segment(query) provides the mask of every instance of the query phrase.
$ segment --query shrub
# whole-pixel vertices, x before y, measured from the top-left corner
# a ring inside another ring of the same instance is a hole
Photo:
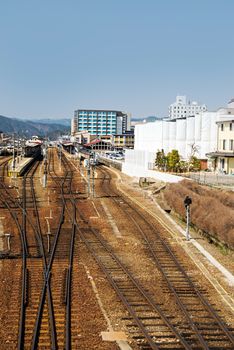
[[[188,195],[192,198],[191,215],[191,221],[193,225],[205,232],[212,235],[234,249],[234,194],[218,190],[213,190],[188,180],[184,180],[177,184],[172,184],[168,185],[164,192],[164,197],[170,207],[174,209],[184,220],[186,216],[184,204],[184,198]]]

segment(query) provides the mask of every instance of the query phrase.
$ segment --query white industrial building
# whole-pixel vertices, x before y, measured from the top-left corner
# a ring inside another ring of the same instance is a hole
[[[123,172],[133,176],[146,176],[148,175],[143,175],[145,170],[153,169],[156,155],[156,152],[163,149],[166,154],[173,149],[177,149],[184,160],[188,159],[191,155],[193,145],[197,151],[195,155],[206,164],[207,162],[207,153],[215,151],[217,146],[217,126],[216,122],[224,120],[232,120],[234,113],[234,102],[232,99],[226,108],[222,108],[214,112],[204,111],[192,116],[182,118],[170,119],[169,118],[151,123],[136,125],[135,130],[135,139],[134,150],[126,150],[125,159],[125,163],[122,168]]]
[[[190,102],[189,100],[187,103],[187,99],[186,96],[176,96],[176,101],[169,106],[169,118],[171,119],[188,117],[189,116],[193,116],[198,113],[207,111],[207,107],[205,104],[201,105],[197,104],[199,103],[195,101]]]

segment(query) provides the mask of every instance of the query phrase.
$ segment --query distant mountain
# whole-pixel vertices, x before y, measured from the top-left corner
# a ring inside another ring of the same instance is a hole
[[[71,119],[64,118],[62,119],[34,119],[33,123],[34,122],[36,123],[49,124],[54,124],[61,125],[69,127],[71,126]],[[27,121],[26,119],[25,121]]]
[[[36,135],[43,137],[48,137],[54,139],[61,135],[65,133],[70,132],[70,127],[61,124],[53,123],[45,123],[26,120],[20,120],[15,118],[11,118],[3,116],[0,116],[0,130],[7,134],[16,133],[20,136],[30,137]]]
[[[142,121],[149,122],[154,122],[154,121],[163,119],[162,117],[154,116],[146,116],[148,117],[143,117],[137,118],[135,117],[131,118],[131,121],[136,122],[144,122]]]

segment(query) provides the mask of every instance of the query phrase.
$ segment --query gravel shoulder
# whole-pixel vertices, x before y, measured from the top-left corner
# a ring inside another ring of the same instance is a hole
[[[160,207],[156,196],[152,194],[152,190],[145,190],[139,186],[137,178],[133,178],[121,173],[116,170],[111,168],[111,170],[116,176],[116,184],[119,189],[140,206],[145,208],[146,211],[160,220],[164,227],[177,243],[179,243],[186,253],[193,261],[208,280],[220,295],[222,299],[234,314],[234,295],[233,284],[232,284],[234,276],[234,252],[230,252],[225,254],[216,246],[208,242],[206,238],[200,236],[197,232],[192,229],[191,234],[192,240],[188,243],[181,231],[185,231],[185,224],[172,214],[168,214]],[[223,274],[222,269],[218,269],[214,262],[207,259],[206,252],[210,255],[230,273],[230,280]],[[203,254],[200,250],[198,250],[196,245],[200,245],[204,250]],[[158,187],[162,186],[162,183],[158,183]],[[193,240],[196,244],[191,244]]]

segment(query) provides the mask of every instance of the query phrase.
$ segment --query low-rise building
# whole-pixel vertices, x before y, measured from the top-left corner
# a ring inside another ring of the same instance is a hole
[[[82,131],[73,133],[73,136],[71,136],[71,141],[74,142],[78,143],[79,144],[85,144],[89,143],[95,139],[96,139],[96,137],[92,135],[86,130]]]
[[[127,133],[123,134],[117,134],[112,136],[112,146],[117,149],[118,148],[122,149],[123,148],[130,148],[130,149],[134,147],[134,133]]]
[[[89,143],[84,145],[85,147],[86,148],[96,152],[107,151],[108,149],[108,151],[112,149],[111,143],[105,141],[101,139],[96,139]]]
[[[218,127],[217,138],[217,150],[214,152],[206,153],[209,158],[209,167],[211,170],[215,170],[222,173],[229,174],[234,174],[234,119],[232,120],[220,121],[216,123]]]

